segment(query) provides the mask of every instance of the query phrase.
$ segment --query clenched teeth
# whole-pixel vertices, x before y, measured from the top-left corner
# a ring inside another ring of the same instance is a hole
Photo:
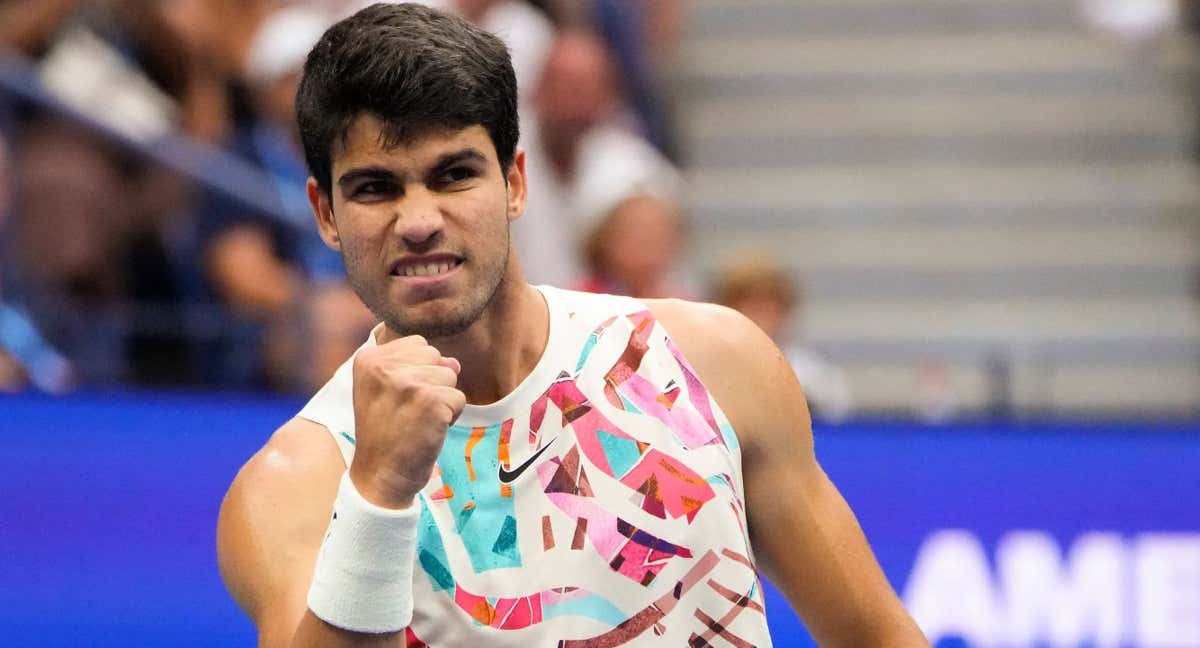
[[[421,276],[431,276],[443,274],[447,272],[457,264],[445,261],[441,263],[417,264],[406,265],[399,268],[399,274],[406,277]]]

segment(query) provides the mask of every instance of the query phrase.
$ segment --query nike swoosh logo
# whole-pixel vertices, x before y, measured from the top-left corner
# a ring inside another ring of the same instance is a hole
[[[553,444],[557,437],[555,437],[526,460],[520,465],[513,470],[506,470],[503,465],[499,466],[498,471],[498,478],[501,483],[510,483],[517,479],[537,458]]]

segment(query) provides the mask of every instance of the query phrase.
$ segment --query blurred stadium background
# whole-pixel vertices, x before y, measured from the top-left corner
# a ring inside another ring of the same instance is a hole
[[[936,646],[1197,648],[1200,644],[1200,143],[1200,6],[1181,0],[442,0],[510,40],[522,87],[523,145],[541,160],[530,178],[545,189],[513,232],[532,279],[584,289],[720,300],[754,317],[789,354],[814,406],[818,456],[857,512],[891,581]],[[0,635],[11,645],[253,645],[253,630],[224,593],[216,571],[213,528],[220,497],[238,467],[362,339],[367,320],[305,220],[302,180],[287,120],[289,85],[314,33],[358,3],[209,0],[6,0],[0,10],[0,388],[0,492]],[[779,647],[812,645],[774,590],[767,606]]]

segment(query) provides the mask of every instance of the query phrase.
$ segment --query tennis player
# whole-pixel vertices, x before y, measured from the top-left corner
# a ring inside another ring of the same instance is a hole
[[[816,461],[804,395],[784,358],[763,332],[733,310],[703,304],[594,295],[525,283],[508,231],[523,211],[527,185],[525,152],[519,150],[516,84],[507,52],[499,40],[459,19],[415,4],[376,4],[331,27],[309,55],[296,101],[310,177],[307,190],[323,239],[343,256],[350,283],[381,322],[357,352],[239,472],[221,508],[218,545],[221,569],[229,590],[256,625],[262,646],[408,646],[461,647],[770,646],[760,570],[779,587],[823,647],[928,646],[888,585],[853,514]]]

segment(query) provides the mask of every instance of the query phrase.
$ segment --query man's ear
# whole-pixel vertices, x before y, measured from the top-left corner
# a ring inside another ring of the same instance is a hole
[[[341,251],[340,239],[334,219],[330,196],[321,189],[315,178],[310,176],[307,181],[306,186],[307,195],[317,223],[320,235],[327,246],[336,251]]]
[[[517,149],[513,159],[506,171],[506,178],[508,190],[508,219],[511,223],[523,214],[526,204],[527,194],[526,155],[524,149]]]

